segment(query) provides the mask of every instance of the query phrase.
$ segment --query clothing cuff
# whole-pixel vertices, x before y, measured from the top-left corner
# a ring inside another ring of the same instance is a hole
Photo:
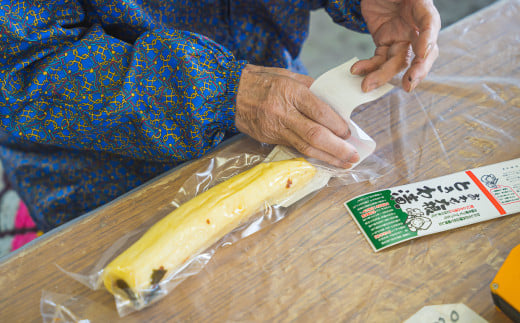
[[[354,15],[353,22],[355,23],[355,27],[352,29],[365,33],[369,33],[369,31],[366,25],[366,23],[362,14],[361,7],[361,0],[356,0],[354,5],[352,9],[353,17]]]
[[[359,32],[367,33],[369,32],[364,19],[362,15],[361,6],[361,0],[331,0],[328,4],[326,10],[336,23],[341,25],[351,30]]]
[[[225,97],[225,102],[223,102],[221,111],[222,115],[220,119],[224,122],[225,129],[229,132],[233,133],[237,133],[239,132],[235,125],[236,101],[238,90],[240,80],[242,72],[248,62],[243,60],[237,60],[229,63],[228,67],[227,82],[226,81],[227,87]]]

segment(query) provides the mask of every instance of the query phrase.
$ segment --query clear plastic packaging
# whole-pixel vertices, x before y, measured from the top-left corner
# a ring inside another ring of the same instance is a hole
[[[110,308],[99,303],[95,302],[84,296],[75,296],[47,291],[43,289],[40,304],[40,312],[44,323],[75,323],[106,322],[112,322],[118,319],[117,313]],[[94,317],[93,313],[97,313]]]
[[[71,277],[96,290],[104,287],[113,293],[119,315],[124,316],[148,306],[163,298],[185,279],[200,272],[220,247],[229,245],[252,234],[273,223],[280,221],[294,207],[328,184],[331,177],[339,179],[332,185],[341,185],[377,178],[389,166],[384,161],[373,156],[354,170],[342,170],[317,161],[309,162],[291,148],[280,146],[272,146],[258,143],[256,153],[221,153],[210,159],[205,167],[200,169],[186,180],[172,201],[175,210],[157,223],[126,234],[107,249],[93,267],[82,273],[68,272],[66,268],[59,268]],[[263,155],[270,150],[270,155]]]

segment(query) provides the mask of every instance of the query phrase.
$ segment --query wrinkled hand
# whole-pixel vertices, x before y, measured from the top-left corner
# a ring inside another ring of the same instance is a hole
[[[348,127],[345,121],[327,105],[310,92],[309,88],[313,81],[311,77],[294,73],[284,69],[263,67],[248,64],[243,70],[239,85],[236,102],[236,108],[235,123],[238,130],[249,135],[259,141],[272,144],[280,144],[292,146],[305,155],[316,158],[342,168],[348,168],[360,158],[354,147],[345,141],[350,134]]]
[[[362,84],[363,91],[367,92],[386,83],[395,75],[409,66],[412,55],[412,49],[415,57],[403,77],[402,86],[407,91],[412,91],[422,79],[426,77],[438,55],[437,37],[441,26],[439,14],[434,5],[432,0],[361,0],[361,7],[362,14],[375,43],[376,49],[374,56],[369,59],[360,61],[352,66],[351,73],[366,76]]]

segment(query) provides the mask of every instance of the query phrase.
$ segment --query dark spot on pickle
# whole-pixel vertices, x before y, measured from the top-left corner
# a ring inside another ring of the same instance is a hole
[[[153,286],[158,284],[165,275],[167,271],[167,269],[166,271],[162,265],[159,269],[154,269],[151,276],[151,285]]]
[[[287,189],[291,187],[292,183],[292,180],[289,178],[288,178],[286,186]]]
[[[206,219],[206,223],[209,224],[210,224],[210,220],[208,219]]]
[[[122,279],[118,279],[115,284],[117,288],[125,292],[129,299],[133,301],[136,301],[137,299],[136,295],[134,293],[127,283]]]

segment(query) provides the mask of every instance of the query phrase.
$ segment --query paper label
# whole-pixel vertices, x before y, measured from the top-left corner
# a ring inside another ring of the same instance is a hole
[[[477,323],[484,323],[488,322],[465,305],[461,303],[457,304],[449,304],[425,306],[418,312],[404,322],[405,323]]]
[[[520,212],[520,159],[504,162],[419,182],[365,194],[345,202],[345,206],[366,237],[373,249],[377,251],[416,237],[432,234]]]

